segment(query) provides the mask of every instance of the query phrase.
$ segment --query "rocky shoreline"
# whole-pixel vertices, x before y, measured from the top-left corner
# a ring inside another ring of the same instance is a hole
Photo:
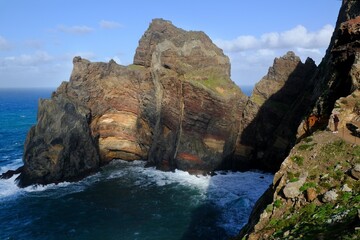
[[[24,166],[18,179],[19,185],[42,184],[71,180],[95,171],[113,159],[134,160],[146,160],[148,165],[167,171],[178,169],[194,173],[208,173],[218,169],[235,170],[260,169],[275,172],[294,143],[297,127],[307,110],[301,105],[292,109],[298,98],[302,98],[305,90],[314,86],[310,80],[316,69],[314,62],[309,59],[304,63],[292,52],[276,59],[268,74],[257,84],[251,98],[247,97],[230,78],[230,62],[221,49],[214,45],[208,36],[202,32],[188,31],[175,27],[171,22],[161,19],[154,19],[140,40],[132,65],[122,66],[112,60],[107,63],[94,63],[76,56],[73,61],[74,66],[69,82],[64,82],[52,95],[51,99],[39,101],[38,122],[30,131],[25,144],[24,159]],[[282,120],[292,108],[291,125]]]
[[[26,139],[23,160],[25,165],[18,170],[5,173],[0,177],[5,178],[19,173],[18,184],[23,187],[33,184],[44,184],[75,180],[97,171],[113,159],[136,160],[146,160],[148,165],[166,171],[178,169],[198,174],[211,172],[215,170],[246,170],[252,168],[276,172],[274,182],[258,202],[248,223],[237,239],[300,239],[308,233],[312,237],[328,236],[304,230],[306,226],[285,224],[283,217],[300,219],[305,210],[307,221],[319,211],[325,211],[332,216],[338,214],[342,224],[338,231],[352,228],[351,234],[358,234],[353,226],[358,224],[359,218],[356,214],[359,187],[358,180],[351,173],[356,172],[360,163],[357,146],[345,144],[325,130],[330,128],[331,116],[334,111],[339,112],[341,121],[339,128],[345,128],[349,122],[356,125],[359,121],[360,45],[360,1],[344,0],[330,45],[319,67],[309,58],[304,63],[292,52],[275,59],[267,74],[255,87],[251,96],[247,97],[230,79],[230,60],[204,32],[188,31],[175,27],[170,21],[154,19],[140,40],[131,66],[121,66],[112,60],[108,63],[92,62],[77,56],[73,61],[74,66],[69,82],[63,82],[52,95],[51,99],[40,100],[37,124],[31,128]],[[349,212],[334,211],[335,207],[351,204]],[[316,166],[324,171],[318,174],[310,171]],[[326,174],[331,177],[327,184],[321,185]],[[326,225],[318,231],[328,231],[331,225]],[[322,139],[330,140],[325,145]],[[314,221],[312,227],[321,222]],[[325,151],[329,147],[335,151]],[[337,158],[331,159],[329,153]]]

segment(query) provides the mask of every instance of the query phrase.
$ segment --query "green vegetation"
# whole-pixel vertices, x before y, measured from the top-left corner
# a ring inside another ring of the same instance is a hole
[[[338,140],[330,144],[325,145],[321,150],[321,157],[326,161],[330,158],[334,158],[335,154],[338,157],[342,157],[346,156],[347,153],[346,150],[347,145],[344,140]]]
[[[297,182],[299,179],[300,174],[299,172],[295,173],[291,172],[286,173],[288,174],[288,180],[291,182]]]
[[[265,210],[268,214],[269,213],[273,211],[273,206],[274,205],[271,204],[267,205],[267,206]]]
[[[307,181],[301,186],[299,190],[304,193],[307,189],[312,188],[319,194],[333,189],[337,190],[338,196],[336,202],[326,203],[319,202],[320,198],[312,202],[304,202],[302,207],[294,206],[288,208],[279,199],[273,202],[273,216],[282,216],[280,217],[272,217],[264,230],[273,232],[272,237],[276,239],[360,239],[360,231],[355,229],[358,223],[358,209],[360,212],[360,181],[353,180],[346,172],[346,171],[360,161],[360,146],[355,146],[347,143],[342,140],[338,140],[319,147],[311,136],[303,140],[303,144],[298,146],[297,151],[309,150],[301,155],[294,155],[290,158],[295,164],[287,172],[287,180],[291,182],[299,179],[300,172],[309,166],[307,170],[309,174]],[[346,184],[351,188],[353,192],[343,192],[339,189]]]
[[[275,229],[274,237],[282,239],[286,231],[290,231],[291,239],[339,239],[341,236],[341,239],[359,239],[360,232],[355,230],[357,219],[357,212],[360,206],[358,197],[353,195],[350,193],[345,193],[338,203],[329,203],[318,206],[314,203],[309,203],[297,211],[293,208],[288,211],[281,219],[271,219],[267,229]]]
[[[258,106],[262,106],[264,103],[266,99],[262,96],[258,94],[252,94],[251,96],[251,100],[257,104]]]
[[[277,189],[281,189],[285,183],[298,181],[301,175],[309,174],[306,181],[299,189],[302,194],[298,196],[298,199],[287,199],[280,190],[278,190],[276,200],[267,206],[266,211],[271,213],[268,223],[265,219],[262,223],[265,227],[261,230],[256,232],[261,236],[272,236],[265,239],[337,239],[360,239],[360,231],[355,227],[359,227],[359,220],[358,211],[360,211],[360,182],[351,177],[348,170],[352,168],[355,164],[360,163],[360,146],[350,144],[342,140],[336,140],[335,136],[328,133],[319,132],[302,140],[302,142],[295,147],[290,158],[290,162],[285,165],[287,169],[281,169],[286,171],[285,180]],[[323,202],[323,195],[330,190],[335,190],[338,195],[332,202],[326,203]],[[311,188],[316,191],[316,196],[312,195],[311,200],[306,197],[306,191]],[[349,188],[346,192],[342,190],[346,183]]]
[[[140,70],[145,69],[145,67],[140,65],[131,64],[127,66],[129,70]]]
[[[274,201],[274,206],[275,208],[279,208],[282,204],[282,201],[279,199],[278,199]]]
[[[300,145],[298,149],[303,151],[306,150],[313,150],[313,149],[316,144],[317,143],[312,143],[314,144],[306,144]]]
[[[316,188],[317,184],[313,182],[308,182],[304,183],[304,185],[302,187],[301,186],[299,190],[302,192],[306,191],[308,188]]]
[[[311,137],[305,137],[307,138],[303,139],[304,142],[309,143],[313,141],[313,138]]]
[[[296,156],[292,156],[291,159],[291,160],[297,164],[297,165],[302,166],[303,164],[304,158],[301,156],[295,155]]]
[[[226,76],[218,69],[202,69],[191,72],[187,72],[184,76],[185,80],[190,82],[194,85],[200,87],[204,87],[210,90],[216,94],[228,97],[241,92],[240,88]]]

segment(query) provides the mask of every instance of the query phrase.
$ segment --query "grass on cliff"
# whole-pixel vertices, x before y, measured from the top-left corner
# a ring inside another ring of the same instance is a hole
[[[271,239],[360,239],[360,229],[355,227],[360,227],[360,220],[358,215],[360,211],[360,180],[358,181],[349,176],[348,170],[356,164],[360,163],[360,146],[347,143],[334,135],[327,133],[319,133],[311,137],[305,139],[295,146],[294,150],[290,159],[294,164],[290,165],[286,172],[288,182],[297,181],[300,174],[307,170],[308,176],[306,181],[299,189],[302,193],[297,200],[290,201],[283,198],[275,200],[267,210],[273,214],[263,232],[272,232]],[[328,203],[322,203],[322,195],[329,190],[336,190],[338,196],[335,201]],[[317,194],[317,198],[312,202],[305,201],[306,189],[313,188]],[[345,184],[351,188],[351,192],[340,191]],[[300,206],[294,202],[301,201]]]
[[[204,87],[210,90],[216,94],[225,97],[231,97],[241,92],[240,88],[226,76],[222,73],[215,69],[202,69],[191,72],[185,74],[184,79],[199,87]]]
[[[272,237],[282,239],[287,235],[284,233],[288,231],[291,235],[292,239],[359,239],[360,235],[360,230],[355,230],[355,226],[359,226],[358,211],[360,208],[359,203],[360,197],[348,193],[346,198],[339,197],[341,198],[336,204],[328,203],[318,206],[314,203],[310,203],[299,210],[293,208],[280,219],[274,219],[270,220],[269,225],[270,228],[276,228]]]

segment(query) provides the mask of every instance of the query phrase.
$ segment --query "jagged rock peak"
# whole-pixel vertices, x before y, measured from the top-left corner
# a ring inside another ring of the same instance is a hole
[[[285,55],[279,58],[275,58],[274,62],[272,67],[270,67],[267,74],[264,78],[265,79],[274,80],[280,82],[284,82],[289,79],[289,77],[293,72],[295,69],[301,65],[304,65],[299,57],[292,51],[288,51]],[[316,65],[314,61],[310,58],[308,58],[305,63],[305,65],[308,65],[312,67],[310,68],[316,67]]]
[[[299,62],[300,61],[301,61],[299,57],[292,51],[288,51],[285,55],[281,57],[281,59],[295,61]]]
[[[213,69],[218,75],[223,76],[230,77],[230,62],[228,57],[224,55],[223,51],[215,45],[205,33],[200,31],[186,31],[180,28],[175,27],[171,22],[161,19],[154,19],[150,24],[148,28],[140,40],[134,58],[134,64],[149,67],[158,64],[166,68],[174,70],[181,75],[191,72],[196,69]]]

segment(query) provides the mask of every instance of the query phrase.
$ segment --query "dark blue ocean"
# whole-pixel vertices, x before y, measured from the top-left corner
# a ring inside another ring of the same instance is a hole
[[[159,171],[152,168],[145,168],[142,161],[129,162],[114,160],[111,164],[103,168],[96,174],[75,183],[62,183],[57,185],[35,186],[19,189],[15,183],[16,176],[7,180],[0,180],[0,239],[25,239],[29,240],[48,239],[121,239],[128,240],[215,239],[225,239],[236,234],[245,223],[255,202],[272,181],[273,175],[259,172],[236,173],[232,172],[220,172],[215,176],[194,176],[182,171],[172,173]],[[38,98],[50,98],[51,90],[0,90],[0,173],[19,167],[22,163],[23,144],[29,129],[36,121],[36,117]]]

